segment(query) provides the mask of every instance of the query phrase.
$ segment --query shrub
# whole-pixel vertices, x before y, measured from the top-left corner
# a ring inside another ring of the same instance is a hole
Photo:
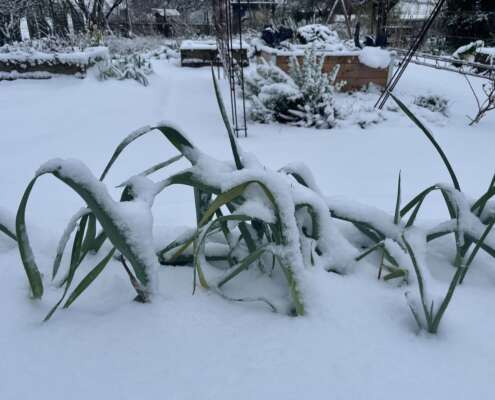
[[[330,74],[322,73],[323,58],[317,56],[315,48],[311,48],[305,52],[302,66],[293,58],[290,67],[290,76],[277,67],[266,63],[260,64],[246,74],[247,97],[251,102],[250,117],[255,121],[266,123],[274,121],[289,123],[300,126],[313,127],[327,129],[335,126],[338,115],[334,100],[334,94],[341,88],[341,84],[335,84],[335,78],[339,68],[337,68]]]
[[[291,59],[290,68],[293,79],[301,93],[302,99],[302,105],[291,112],[296,116],[300,117],[303,124],[309,127],[314,126],[317,128],[331,128],[335,126],[338,113],[335,106],[334,98],[334,94],[341,89],[344,83],[335,84],[336,76],[341,66],[336,66],[333,71],[329,74],[323,72],[324,57],[318,56],[314,47],[305,51],[302,66],[295,58]]]
[[[437,112],[442,114],[448,116],[449,103],[448,99],[446,99],[438,95],[422,95],[415,98],[414,104],[420,107],[425,108],[433,112]]]
[[[148,75],[152,74],[153,70],[150,61],[146,59],[140,54],[133,54],[125,56],[115,56],[109,61],[102,63],[98,66],[99,70],[98,78],[101,80],[114,79],[123,80],[130,79],[135,80],[144,86],[148,86],[149,82],[147,78]]]

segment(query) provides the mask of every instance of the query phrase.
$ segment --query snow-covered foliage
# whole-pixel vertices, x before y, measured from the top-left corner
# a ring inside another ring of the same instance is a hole
[[[102,46],[87,48],[81,51],[74,51],[66,53],[61,52],[51,53],[46,53],[30,50],[25,52],[17,51],[9,51],[3,52],[0,47],[0,62],[7,64],[20,64],[35,65],[47,63],[48,64],[64,64],[86,66],[93,65],[101,61],[107,60],[109,56],[107,48]]]
[[[114,79],[121,80],[130,79],[135,80],[144,86],[148,86],[149,82],[147,76],[152,74],[153,70],[150,61],[139,54],[132,54],[125,56],[118,56],[112,57],[112,59],[100,64],[98,67],[99,71],[98,78],[101,80]]]
[[[177,58],[179,54],[173,49],[177,47],[177,43],[170,40],[166,40],[160,36],[136,36],[132,38],[128,38],[119,36],[110,35],[104,37],[103,40],[112,55],[127,55],[139,53],[150,57],[162,59]]]
[[[340,42],[338,34],[327,26],[319,24],[314,24],[312,25],[306,25],[298,28],[297,33],[297,37],[302,44],[309,44],[315,42],[320,42],[328,44],[336,44]]]
[[[153,73],[151,59],[163,59],[178,58],[177,52],[173,50],[167,45],[163,44],[163,39],[151,36],[131,39],[113,36],[109,36],[104,38],[105,43],[107,44],[111,54],[111,59],[99,65],[99,71],[98,78],[101,80],[114,79],[121,80],[130,79],[135,80],[144,86],[148,86],[149,82],[147,77]]]
[[[301,119],[303,125],[309,127],[314,126],[317,128],[331,128],[335,126],[337,117],[337,111],[334,102],[334,94],[339,91],[346,82],[335,83],[340,67],[338,64],[329,74],[323,72],[323,67],[325,58],[317,55],[315,48],[310,48],[305,54],[302,66],[296,58],[292,58],[290,68],[291,76],[299,89],[302,97],[302,105],[291,113]]]
[[[449,109],[449,100],[441,96],[437,95],[422,95],[415,98],[414,104],[420,107],[425,108],[433,112],[440,113],[448,117]]]
[[[247,70],[245,75],[246,93],[250,102],[249,115],[252,120],[263,123],[277,122],[288,123],[298,126],[314,127],[322,129],[333,128],[337,123],[346,121],[364,127],[383,121],[383,114],[374,109],[375,98],[370,100],[371,94],[367,95],[369,88],[362,91],[349,94],[343,94],[339,92],[345,82],[334,83],[340,66],[336,66],[333,71],[327,74],[323,72],[323,57],[319,56],[314,48],[308,48],[301,64],[295,58],[291,60],[290,74],[287,74],[279,68],[263,61]]]
[[[0,61],[8,66],[17,66],[16,70],[2,73],[1,79],[43,79],[52,77],[51,72],[40,70],[41,71],[24,70],[32,66],[42,70],[44,65],[55,66],[62,64],[66,65],[83,67],[83,76],[87,67],[98,65],[100,79],[134,79],[146,86],[148,82],[147,76],[152,74],[151,59],[163,59],[176,58],[178,54],[156,37],[145,37],[132,39],[92,34],[84,35],[71,35],[64,38],[51,36],[45,38],[21,42],[17,42],[0,47]]]
[[[82,163],[69,160],[53,160],[42,167],[37,174],[52,174],[75,190],[85,202],[84,207],[70,220],[59,244],[56,257],[63,254],[71,232],[76,229],[69,263],[54,262],[64,274],[54,272],[55,277],[61,276],[67,295],[81,273],[86,274],[66,300],[65,306],[70,306],[97,278],[113,255],[121,262],[140,299],[152,291],[142,273],[154,275],[157,260],[166,266],[175,264],[192,265],[201,285],[230,300],[262,302],[274,310],[298,314],[312,313],[315,308],[314,285],[326,276],[325,272],[352,273],[357,261],[364,268],[376,268],[380,279],[400,283],[407,295],[408,302],[419,325],[434,333],[458,283],[462,281],[479,250],[495,256],[492,226],[495,219],[494,181],[486,193],[476,201],[464,194],[450,164],[425,126],[420,127],[439,151],[451,174],[452,185],[438,184],[426,189],[403,207],[400,180],[398,186],[395,211],[390,213],[347,199],[325,196],[308,168],[299,163],[291,163],[277,171],[266,167],[252,155],[239,148],[232,133],[230,138],[235,162],[216,160],[204,153],[176,128],[161,122],[155,128],[147,127],[132,133],[118,147],[98,180]],[[166,138],[192,166],[155,182],[148,178],[178,158],[155,165],[125,182],[119,202],[108,189],[116,184],[103,182],[119,156],[130,144],[152,131]],[[177,233],[177,237],[166,246],[174,231],[162,243],[153,245],[152,218],[160,214],[150,208],[156,195],[167,196],[169,187],[187,184],[195,189],[197,226]],[[40,298],[48,278],[37,269],[30,246],[26,217],[33,213],[26,210],[34,179],[27,189],[17,214],[15,232],[33,294]],[[451,256],[455,246],[454,268],[444,272],[453,279],[447,291],[438,286],[427,265],[436,249],[430,244],[442,237],[442,250]],[[436,192],[443,194],[450,217],[433,227],[418,223],[427,197]],[[104,257],[89,273],[79,266],[91,251]],[[453,246],[443,246],[448,234],[454,237]],[[276,75],[271,79],[275,82],[285,77]],[[405,112],[410,113],[401,102],[397,102]]]
[[[24,53],[28,54],[33,53],[43,53],[50,54],[79,52],[86,48],[97,47],[103,45],[102,37],[92,34],[71,34],[73,35],[61,36],[56,36],[52,35],[36,39],[27,40],[6,44],[0,47],[0,53]]]
[[[359,51],[352,40],[345,40],[339,37],[337,32],[324,25],[318,24],[312,24],[297,28],[296,34],[294,38],[289,40],[285,40],[281,42],[270,43],[262,39],[252,40],[252,44],[258,49],[267,48],[275,48],[284,51],[298,52],[302,53],[311,46],[319,50],[336,53],[346,53],[354,51]]]
[[[351,200],[324,196],[309,169],[301,163],[292,163],[274,172],[259,162],[254,155],[244,152],[237,144],[224,112],[235,163],[216,160],[201,151],[181,132],[170,124],[161,123],[154,127],[145,127],[132,133],[118,145],[99,180],[80,162],[71,160],[52,160],[41,167],[27,189],[18,211],[15,231],[22,258],[34,297],[43,295],[43,278],[38,269],[30,246],[25,220],[27,200],[35,181],[43,174],[52,174],[74,189],[84,200],[87,207],[76,213],[63,234],[58,249],[53,275],[56,275],[68,238],[78,223],[63,297],[47,317],[51,316],[68,292],[76,270],[89,251],[99,251],[105,241],[109,241],[113,249],[76,287],[65,303],[65,307],[70,306],[98,276],[116,251],[141,301],[150,301],[156,282],[157,259],[164,265],[192,264],[194,271],[194,288],[198,277],[200,285],[231,301],[265,303],[272,310],[302,315],[312,310],[311,290],[315,279],[322,279],[316,270],[344,274],[352,272],[354,265],[375,252],[381,254],[377,266],[379,278],[387,282],[398,280],[404,284],[404,293],[418,326],[435,334],[458,284],[463,281],[474,258],[481,249],[495,257],[495,205],[492,199],[495,195],[495,180],[491,183],[487,192],[475,202],[461,192],[459,182],[443,152],[424,126],[415,120],[439,151],[452,177],[453,185],[439,184],[429,187],[404,206],[402,202],[401,183],[399,178],[395,211],[392,215]],[[125,148],[138,139],[157,130],[191,163],[190,167],[154,183],[147,176],[181,158],[177,157],[149,169],[125,182],[120,202],[113,199],[102,182]],[[153,243],[151,207],[156,196],[175,184],[194,187],[196,200],[197,228],[180,235],[164,248],[155,249]],[[446,292],[431,278],[426,257],[430,242],[450,234],[454,234],[456,251],[453,276]],[[442,193],[451,217],[448,221],[426,229],[417,225],[416,221],[425,199],[437,190]],[[242,276],[249,279],[248,270],[256,269],[271,284],[262,286],[265,292],[239,297],[232,282]],[[265,290],[271,285],[286,292],[284,296],[272,298],[272,292]],[[355,231],[342,230],[335,219],[350,223]],[[410,111],[397,99],[399,107],[411,116]],[[127,267],[126,260],[130,261],[133,271]],[[224,111],[220,96],[219,103]],[[215,80],[217,96],[219,91]]]
[[[50,36],[43,38],[11,43],[0,47],[0,62],[7,64],[33,65],[44,64],[68,64],[84,66],[88,66],[93,65],[101,61],[108,59],[109,55],[108,49],[102,46],[100,42],[90,35],[71,35],[66,37]]]
[[[290,75],[285,73],[275,66],[264,63],[257,66],[246,74],[246,84],[248,96],[252,103],[250,114],[252,119],[261,122],[266,123],[271,121],[288,122],[296,125],[320,128],[330,128],[336,125],[337,113],[334,103],[334,94],[341,88],[341,84],[335,84],[335,79],[339,66],[329,74],[323,73],[323,57],[318,57],[314,48],[310,48],[306,52],[301,66],[296,59],[291,60]]]
[[[272,64],[263,63],[251,68],[245,73],[245,85],[247,97],[251,101],[250,116],[252,120],[264,123],[275,122],[288,122],[295,119],[290,110],[295,110],[301,103],[301,94],[293,79],[283,71]]]

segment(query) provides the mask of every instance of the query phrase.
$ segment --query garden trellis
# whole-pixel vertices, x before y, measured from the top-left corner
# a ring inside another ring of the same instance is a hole
[[[438,1],[429,18],[425,22],[422,28],[407,53],[404,59],[395,73],[384,91],[376,103],[376,107],[382,110],[390,96],[390,93],[393,91],[403,75],[409,64],[412,58],[417,51],[427,35],[428,31],[439,14],[446,0],[438,0]]]
[[[256,3],[261,3],[256,1],[226,0],[214,0],[214,22],[218,48],[218,54],[226,76],[229,81],[231,112],[232,125],[238,138],[241,132],[245,136],[247,136],[246,105],[244,85],[244,76],[243,65],[244,59],[237,60],[233,53],[235,48],[242,54],[243,50],[242,13]]]

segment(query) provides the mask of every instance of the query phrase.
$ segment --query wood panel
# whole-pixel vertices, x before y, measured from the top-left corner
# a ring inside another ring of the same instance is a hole
[[[45,72],[51,74],[74,75],[84,76],[88,66],[76,64],[49,62],[39,62],[35,64],[17,62],[7,61],[0,61],[0,72],[13,72],[24,73]]]
[[[359,90],[371,83],[384,87],[388,84],[389,70],[372,68],[359,62],[358,55],[351,55],[347,56],[343,55],[326,55],[323,67],[323,73],[330,73],[334,69],[336,65],[341,65],[337,77],[336,82],[347,81],[343,88],[344,91],[350,91]],[[290,67],[292,56],[286,55],[274,55],[270,53],[262,51],[259,56],[269,62],[275,58],[275,64],[286,73],[290,72]],[[298,63],[302,65],[304,56],[296,56]],[[320,60],[318,56],[317,60]]]
[[[213,65],[217,66],[221,65],[217,49],[180,49],[181,61],[181,66],[186,67],[197,67],[210,66],[213,61]],[[232,52],[234,57],[238,62],[242,60],[244,66],[248,66],[249,62],[246,49],[233,49]]]

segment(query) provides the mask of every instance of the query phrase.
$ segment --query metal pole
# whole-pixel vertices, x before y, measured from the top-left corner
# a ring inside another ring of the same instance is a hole
[[[375,105],[377,107],[382,110],[387,101],[390,96],[390,93],[393,91],[400,80],[407,67],[411,61],[412,58],[419,48],[429,29],[441,10],[441,8],[445,2],[445,0],[439,0],[430,16],[424,24],[419,34],[415,40],[413,44],[409,50],[404,60],[398,69],[397,69],[389,83]]]

